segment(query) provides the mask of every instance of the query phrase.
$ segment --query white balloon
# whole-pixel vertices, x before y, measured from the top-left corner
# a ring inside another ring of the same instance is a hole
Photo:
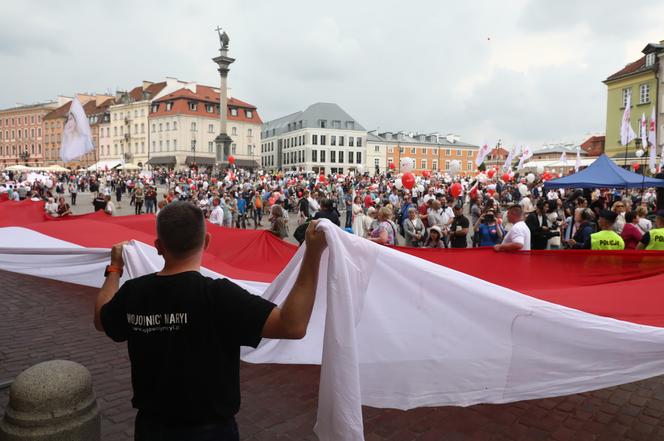
[[[528,187],[524,184],[520,184],[518,188],[521,195],[524,196],[528,194]]]
[[[526,177],[527,182],[530,184],[532,184],[535,180],[535,175],[531,173],[529,173]]]
[[[357,168],[358,173],[363,174],[365,170],[365,167],[362,165],[358,165]]]
[[[542,166],[541,164],[537,166],[536,170],[538,174],[540,174],[544,173],[545,170],[543,164]]]
[[[450,174],[454,175],[458,173],[461,169],[461,162],[458,160],[454,160],[450,162]]]
[[[397,189],[401,190],[403,186],[401,178],[397,178],[394,184]]]
[[[411,172],[414,169],[415,165],[415,161],[413,158],[407,157],[402,157],[400,160],[400,171],[403,173]]]

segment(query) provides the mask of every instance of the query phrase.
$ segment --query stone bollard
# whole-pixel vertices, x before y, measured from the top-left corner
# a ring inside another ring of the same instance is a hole
[[[77,363],[63,360],[54,360],[37,364],[24,371],[16,378],[11,387],[9,402],[3,419],[0,423],[0,441],[99,441],[101,437],[99,410],[92,387],[91,375],[85,367]]]

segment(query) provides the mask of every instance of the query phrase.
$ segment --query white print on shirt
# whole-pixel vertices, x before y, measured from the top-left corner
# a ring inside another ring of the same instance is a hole
[[[188,317],[187,313],[165,313],[145,315],[127,313],[127,321],[134,331],[137,331],[147,333],[157,331],[174,331],[180,329],[180,325],[184,325],[188,324]]]

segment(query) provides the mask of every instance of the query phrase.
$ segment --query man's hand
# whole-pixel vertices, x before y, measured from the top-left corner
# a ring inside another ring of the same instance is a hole
[[[502,244],[498,244],[494,246],[494,250],[498,252],[500,252],[502,250],[501,245]]]
[[[326,240],[324,232],[315,230],[319,222],[318,220],[313,220],[307,228],[305,236],[305,242],[308,250],[320,254],[324,251],[327,246]]]
[[[113,245],[111,252],[111,265],[115,266],[122,269],[124,265],[122,253],[123,249],[123,246],[129,243],[128,241],[124,241]]]

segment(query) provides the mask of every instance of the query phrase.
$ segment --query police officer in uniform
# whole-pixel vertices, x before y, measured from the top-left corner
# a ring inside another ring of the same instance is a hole
[[[612,229],[617,217],[617,213],[603,209],[599,214],[599,218],[598,223],[600,231],[591,235],[590,246],[591,250],[624,250],[625,247],[623,239]]]
[[[638,250],[657,250],[664,251],[664,209],[657,210],[655,223],[656,227],[645,233],[637,247]]]

